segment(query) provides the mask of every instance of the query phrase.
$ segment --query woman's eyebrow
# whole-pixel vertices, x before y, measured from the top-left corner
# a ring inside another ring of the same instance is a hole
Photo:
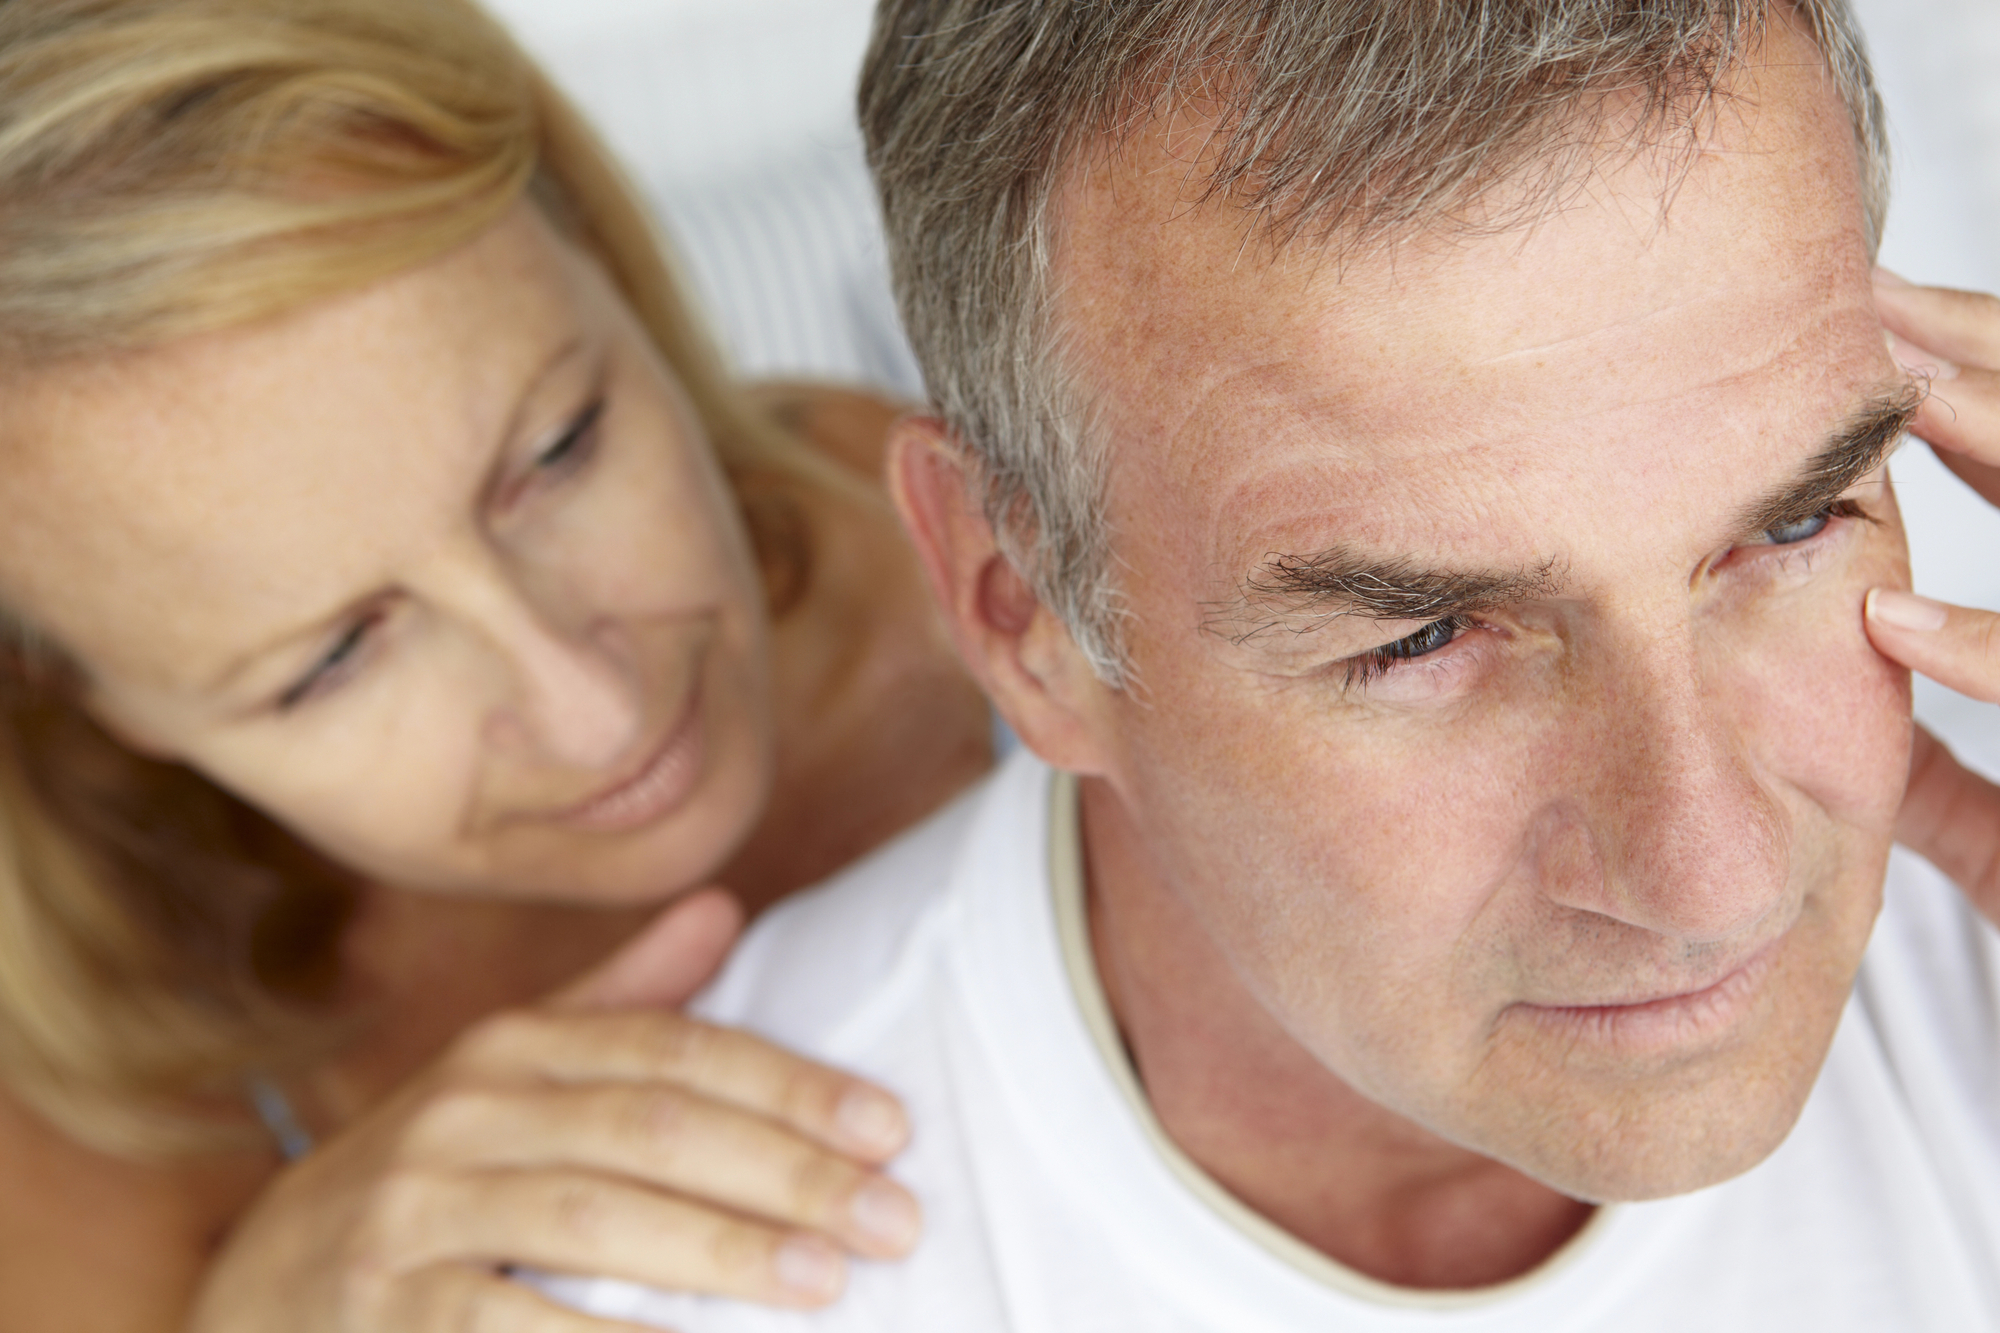
[[[1911,381],[1889,391],[1877,393],[1840,424],[1820,450],[1810,457],[1794,479],[1746,509],[1733,530],[1745,537],[1808,520],[1826,508],[1861,479],[1880,467],[1902,442],[1910,423],[1928,395],[1926,387]]]

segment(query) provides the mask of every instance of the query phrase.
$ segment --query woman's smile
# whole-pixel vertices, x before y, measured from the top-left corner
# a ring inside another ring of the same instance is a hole
[[[648,751],[638,770],[615,780],[594,795],[551,816],[557,822],[588,832],[619,833],[647,826],[670,815],[684,805],[700,782],[705,754],[699,675],[679,716],[661,740]]]

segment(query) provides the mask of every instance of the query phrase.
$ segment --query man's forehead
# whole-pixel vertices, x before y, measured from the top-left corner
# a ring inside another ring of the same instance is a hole
[[[1416,233],[1368,251],[1334,251],[1302,241],[1273,256],[1224,205],[1191,203],[1190,162],[1166,143],[1094,164],[1065,198],[1057,312],[1100,430],[1112,441],[1113,507],[1123,481],[1177,490],[1217,518],[1216,550],[1278,537],[1242,523],[1301,509],[1301,523],[1427,529],[1434,542],[1498,538],[1494,508],[1542,504],[1546,487],[1568,482],[1608,444],[1644,440],[1614,461],[1622,479],[1665,503],[1715,497],[1717,459],[1732,459],[1746,497],[1800,465],[1881,386],[1887,367],[1869,294],[1865,225],[1845,111],[1815,80],[1726,117],[1665,208],[1660,162],[1644,156],[1607,160],[1564,207],[1512,234]]]
[[[1179,109],[1075,165],[1059,198],[1054,257],[1055,315],[1087,392],[1115,412],[1141,400],[1160,409],[1141,424],[1152,438],[1217,385],[1281,377],[1303,351],[1343,369],[1364,396],[1369,380],[1422,363],[1477,393],[1482,367],[1506,371],[1510,361],[1599,363],[1611,370],[1675,337],[1720,346],[1712,333],[1736,329],[1736,308],[1747,296],[1799,306],[1824,302],[1829,271],[1866,274],[1865,224],[1850,120],[1807,39],[1788,32],[1779,38],[1814,55],[1806,61],[1760,57],[1730,73],[1733,89],[1699,139],[1676,151],[1637,151],[1615,134],[1577,175],[1573,193],[1514,229],[1481,234],[1470,214],[1376,240],[1302,235],[1280,245],[1228,196],[1210,196],[1203,174],[1216,130],[1199,108]],[[1531,164],[1470,206],[1502,219],[1543,190]],[[1307,368],[1321,388],[1338,382],[1320,365]],[[1739,337],[1739,355],[1767,352]]]

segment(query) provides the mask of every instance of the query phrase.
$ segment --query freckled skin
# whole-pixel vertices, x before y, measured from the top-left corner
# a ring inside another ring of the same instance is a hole
[[[1780,25],[1741,70],[1712,140],[1664,213],[1655,161],[1610,159],[1577,198],[1530,229],[1492,237],[1420,235],[1332,264],[1305,245],[1270,260],[1243,246],[1240,215],[1183,200],[1188,168],[1163,139],[1141,141],[1077,178],[1065,196],[1056,276],[1081,375],[1113,447],[1109,501],[1138,687],[1058,689],[1069,730],[1012,707],[1028,740],[1083,774],[1097,949],[1125,1032],[1168,1130],[1234,1192],[1325,1251],[1390,1280],[1453,1287],[1504,1279],[1540,1263],[1600,1202],[1676,1194],[1736,1175],[1769,1155],[1794,1123],[1823,1060],[1875,915],[1909,750],[1909,683],[1863,636],[1863,593],[1908,581],[1900,519],[1882,471],[1849,492],[1866,511],[1793,546],[1747,543],[1733,526],[1752,503],[1793,480],[1838,424],[1899,381],[1874,314],[1850,126],[1809,42]],[[1207,623],[1269,553],[1308,554],[1338,544],[1453,568],[1561,570],[1553,593],[1483,614],[1451,645],[1360,688],[1345,688],[1343,661],[1422,627],[1349,618],[1236,642]],[[1716,1013],[1605,1025],[1575,1010],[1699,991],[1749,965]]]
[[[26,615],[85,666],[94,710],[139,747],[185,761],[253,801],[363,875],[399,887],[515,898],[647,904],[712,872],[751,827],[772,781],[765,616],[754,565],[722,477],[682,391],[602,273],[524,205],[484,236],[425,267],[278,319],[133,354],[27,371],[10,384],[5,446],[16,482],[0,501],[0,601]],[[643,768],[692,705],[702,715],[700,771],[682,804],[639,829],[605,832],[562,823],[560,814]],[[381,605],[383,617],[335,685],[286,710],[277,701],[335,646],[356,602]],[[603,391],[605,407],[586,458],[541,470],[536,460]]]

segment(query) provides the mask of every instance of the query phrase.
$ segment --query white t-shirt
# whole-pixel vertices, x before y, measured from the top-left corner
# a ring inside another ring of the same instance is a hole
[[[2000,1329],[2000,939],[1927,864],[1898,852],[1891,865],[1886,905],[1824,1071],[1793,1134],[1766,1162],[1739,1178],[1679,1199],[1607,1208],[1551,1261],[1518,1281],[1472,1293],[1422,1293],[1379,1284],[1302,1246],[1225,1195],[1161,1137],[1112,1041],[1082,935],[1072,785],[1023,752],[974,793],[823,888],[786,904],[759,923],[700,1006],[705,1013],[872,1077],[907,1099],[917,1137],[894,1171],[924,1202],[927,1234],[904,1264],[857,1265],[844,1300],[824,1313],[797,1313],[656,1293],[614,1281],[550,1280],[551,1294],[598,1314],[697,1333],[818,1328],[918,1333],[1170,1333],[1508,1333],[1835,1330],[1956,1333]]]

